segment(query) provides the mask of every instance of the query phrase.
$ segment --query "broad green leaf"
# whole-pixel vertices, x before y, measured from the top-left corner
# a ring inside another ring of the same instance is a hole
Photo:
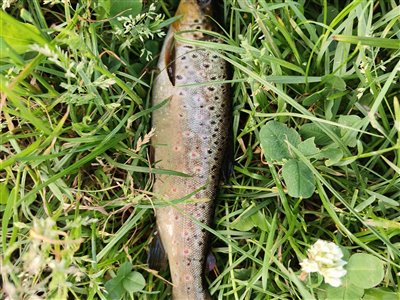
[[[332,139],[321,129],[315,124],[313,123],[309,123],[302,125],[299,131],[304,140],[313,137],[315,137],[315,143],[318,145],[323,146],[328,145],[332,143]],[[339,132],[336,127],[328,125],[324,125],[327,127],[332,131],[338,134]]]
[[[253,224],[259,228],[264,231],[268,231],[269,227],[268,226],[267,220],[266,218],[261,211],[257,211],[256,213],[251,216],[251,218],[253,222]]]
[[[35,44],[42,45],[47,42],[38,29],[33,25],[21,22],[15,19],[0,9],[0,37],[5,42],[1,43],[0,54],[0,58],[9,57],[9,55],[15,51],[15,53],[21,54],[28,51],[30,45]],[[7,48],[12,48],[13,51]]]
[[[329,285],[326,289],[327,295],[327,299],[343,300],[356,299],[361,299],[364,293],[364,289],[356,286],[352,284],[349,280],[347,276],[346,275],[343,279],[342,284],[340,287],[333,287]]]
[[[143,275],[136,271],[133,271],[128,274],[124,279],[122,283],[125,290],[129,292],[130,293],[135,293],[139,292],[143,290],[146,284],[145,277],[144,279]]]
[[[130,262],[126,262],[122,264],[119,268],[117,272],[117,276],[119,277],[124,276],[126,276],[131,272],[132,268],[132,264]]]
[[[270,121],[264,125],[261,129],[260,134],[260,138],[261,146],[263,149],[265,158],[268,162],[277,161],[287,160],[294,157],[294,156],[289,149],[287,142],[296,147],[300,144],[301,140],[299,134],[293,129],[286,126],[288,125],[275,121]]]
[[[0,205],[4,204],[8,204],[7,203],[9,196],[9,191],[7,187],[7,184],[3,182],[1,182],[0,185]]]
[[[121,299],[125,292],[124,283],[123,285],[124,280],[128,277],[131,272],[132,268],[132,264],[130,262],[126,262],[120,266],[117,272],[117,276],[113,278],[105,283],[105,287],[108,293],[107,298],[107,299],[118,300],[116,299]]]
[[[346,267],[347,271],[347,275],[351,283],[361,288],[367,289],[372,288],[376,286],[383,280],[384,276],[384,269],[382,261],[378,258],[370,254],[358,253],[351,256]]]
[[[285,182],[288,190],[288,194],[293,197],[297,197],[308,198],[312,196],[314,192],[315,188],[315,180],[311,170],[303,162],[296,159],[291,159],[285,163],[282,169],[282,175]]]
[[[357,137],[358,131],[357,133],[356,129],[360,129],[362,126],[362,120],[359,116],[355,115],[340,115],[338,119],[338,123],[342,124],[355,129],[355,130],[354,130],[346,128],[341,128],[340,130],[340,134],[344,143],[348,146],[351,147],[355,147],[357,144]]]
[[[363,300],[397,300],[399,299],[399,295],[398,292],[394,292],[384,288],[373,288],[375,289],[370,289],[366,290],[364,296],[363,295]]]
[[[246,214],[242,214],[234,220],[231,224],[231,227],[237,230],[242,231],[248,231],[252,229],[255,225],[252,219],[252,218],[247,217],[243,216]]]
[[[110,17],[114,17],[119,14],[122,13],[123,16],[128,16],[130,15],[135,16],[141,12],[142,6],[142,0],[132,0],[116,1],[111,0],[110,3]]]
[[[307,157],[311,157],[317,155],[320,151],[321,150],[317,148],[314,141],[315,139],[313,136],[312,138],[308,138],[307,140],[301,142],[298,146],[298,150],[302,152],[303,155]]]
[[[332,91],[330,92],[345,91],[346,89],[346,83],[341,77],[337,76],[326,76],[328,77],[323,77],[323,81],[327,80],[326,81],[326,84],[329,89]]]
[[[107,299],[113,300],[117,300],[121,299],[125,292],[125,291],[122,284],[122,279],[118,277],[115,277],[105,283],[105,287],[107,292]]]
[[[322,157],[326,158],[325,164],[326,166],[330,166],[335,164],[339,162],[343,157],[343,152],[341,149],[337,148],[324,148],[326,149],[322,149],[320,153],[320,157]]]
[[[312,94],[303,99],[302,103],[303,103],[304,106],[310,106],[316,103],[321,100],[325,99],[326,97],[327,91],[325,87],[324,89],[323,89]]]

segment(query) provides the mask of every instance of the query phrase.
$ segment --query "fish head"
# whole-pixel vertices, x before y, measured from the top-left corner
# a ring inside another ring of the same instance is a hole
[[[177,10],[176,15],[179,15],[183,16],[172,25],[176,31],[188,30],[193,29],[194,26],[201,26],[204,30],[210,23],[208,16],[212,15],[213,9],[213,0],[181,0],[181,1]]]

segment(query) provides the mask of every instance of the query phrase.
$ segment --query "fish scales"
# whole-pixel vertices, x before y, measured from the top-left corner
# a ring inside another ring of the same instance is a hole
[[[205,260],[209,233],[190,219],[186,214],[207,225],[211,225],[220,170],[226,146],[228,133],[230,101],[227,84],[211,83],[227,79],[227,64],[215,52],[174,40],[174,33],[185,30],[212,29],[208,16],[210,12],[210,1],[187,1],[181,1],[177,13],[183,17],[172,25],[166,37],[158,65],[160,72],[155,80],[153,92],[153,106],[170,97],[166,105],[153,112],[153,126],[156,130],[152,142],[154,149],[154,158],[159,168],[178,171],[192,176],[184,177],[165,175],[157,175],[153,190],[155,194],[166,200],[172,200],[182,198],[200,189],[188,202],[177,204],[177,209],[171,206],[156,209],[157,226],[164,248],[167,252],[173,285],[173,298],[178,300],[203,299],[211,299],[204,283]],[[183,38],[201,40],[210,39],[199,32],[186,32],[181,34]],[[209,83],[211,84],[185,87],[181,85]]]

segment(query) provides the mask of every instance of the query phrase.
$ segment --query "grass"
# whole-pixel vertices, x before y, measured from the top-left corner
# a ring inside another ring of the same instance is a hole
[[[218,35],[226,42],[223,47],[210,42],[199,42],[202,47],[223,50],[219,53],[232,65],[232,145],[234,152],[234,171],[228,181],[221,186],[218,197],[211,249],[217,260],[217,268],[207,276],[212,295],[217,299],[346,299],[345,292],[355,289],[350,279],[341,290],[325,285],[320,275],[303,276],[299,262],[307,257],[307,249],[318,239],[332,241],[343,248],[346,260],[354,253],[372,254],[384,267],[384,277],[373,287],[365,288],[357,298],[367,299],[397,299],[400,269],[400,176],[400,114],[399,101],[400,39],[399,7],[395,1],[301,1],[297,2],[237,1],[221,1],[223,31]],[[170,289],[168,272],[155,273],[147,268],[146,259],[154,221],[151,198],[152,174],[173,172],[156,168],[149,163],[149,140],[151,136],[151,85],[164,31],[172,20],[177,1],[158,1],[153,12],[148,4],[132,3],[134,14],[144,13],[125,35],[115,33],[124,23],[117,21],[116,15],[123,16],[125,7],[110,12],[106,1],[33,1],[19,0],[7,7],[7,13],[25,23],[2,23],[0,91],[1,132],[0,139],[0,262],[2,281],[0,298],[21,299],[105,299],[112,278],[117,278],[123,264],[130,261],[127,273],[139,283],[136,290],[131,290],[134,299],[169,299]],[[259,131],[271,120],[279,121],[299,133],[303,140],[313,137],[319,156],[308,156],[289,144],[291,154],[311,171],[316,191],[309,198],[294,197],[282,176],[282,161],[266,161]],[[22,30],[30,32],[29,36],[17,34]],[[364,275],[378,270],[364,270]]]

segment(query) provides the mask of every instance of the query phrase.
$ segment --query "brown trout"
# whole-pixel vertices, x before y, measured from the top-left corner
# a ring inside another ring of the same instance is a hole
[[[177,13],[181,18],[171,25],[163,46],[158,66],[160,72],[154,81],[153,106],[168,98],[168,102],[153,113],[152,117],[155,134],[151,141],[154,151],[154,159],[159,168],[177,171],[190,175],[189,177],[165,175],[157,175],[153,190],[162,199],[172,201],[193,194],[190,199],[173,206],[168,206],[156,209],[157,228],[163,245],[168,257],[173,286],[173,299],[180,300],[203,299],[211,299],[204,281],[205,261],[208,249],[208,232],[192,220],[188,215],[202,223],[211,226],[214,212],[214,201],[219,180],[219,175],[227,142],[229,125],[230,103],[228,85],[212,82],[227,80],[227,63],[213,51],[180,42],[173,38],[178,31],[184,39],[214,41],[216,40],[196,30],[213,30],[213,24],[209,17],[212,12],[211,0],[181,0]],[[200,84],[196,86],[181,86],[189,84]]]

